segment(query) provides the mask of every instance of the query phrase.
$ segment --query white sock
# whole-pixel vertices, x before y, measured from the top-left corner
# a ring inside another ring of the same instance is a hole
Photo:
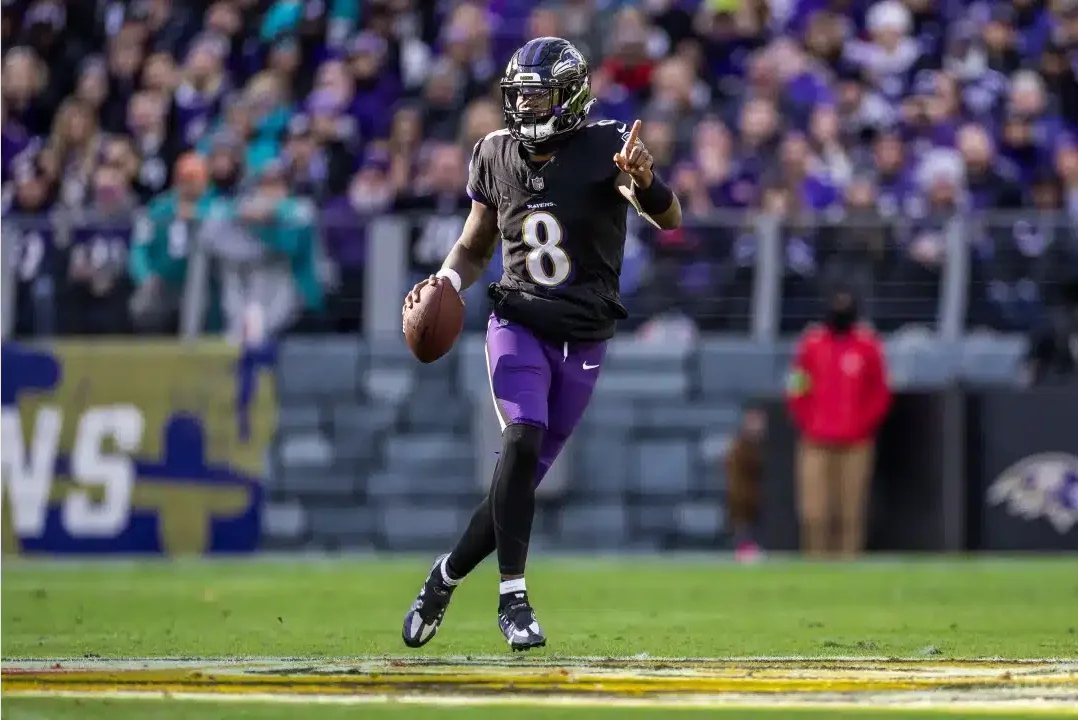
[[[448,555],[440,564],[440,571],[443,581],[446,585],[453,586],[457,586],[462,579],[455,579],[451,578],[447,569]]]
[[[526,592],[526,586],[525,579],[523,577],[511,580],[504,580],[499,583],[499,594],[503,595],[515,593],[522,593]]]

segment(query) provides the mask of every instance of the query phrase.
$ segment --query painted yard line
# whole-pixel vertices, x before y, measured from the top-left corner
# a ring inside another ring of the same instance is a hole
[[[436,679],[417,677],[393,678],[374,676],[347,678],[278,677],[226,678],[207,676],[198,678],[154,677],[88,677],[62,674],[48,677],[38,675],[5,677],[2,687],[4,692],[23,690],[69,690],[91,692],[113,692],[143,689],[174,693],[197,693],[217,695],[283,694],[287,695],[384,694],[406,695],[417,691],[443,694],[478,693],[593,695],[601,697],[654,694],[683,695],[757,694],[790,695],[811,695],[829,693],[856,695],[888,692],[943,691],[947,692],[1034,689],[1038,692],[1066,691],[1078,701],[1078,679],[1032,679],[1026,681],[991,679],[941,679],[932,681],[920,679],[869,680],[723,679],[670,678],[657,682],[646,679],[540,678],[513,677]]]
[[[139,663],[156,664],[169,664],[175,667],[256,663],[359,663],[380,662],[410,665],[446,665],[479,666],[488,664],[514,666],[551,665],[556,666],[575,664],[584,665],[620,663],[663,663],[689,666],[703,664],[744,663],[774,663],[787,664],[810,663],[874,663],[883,665],[910,664],[925,666],[1024,665],[1073,664],[1078,667],[1078,657],[1010,658],[995,656],[968,658],[889,657],[883,656],[756,656],[678,657],[656,656],[644,653],[630,656],[568,656],[550,655],[521,658],[507,655],[461,656],[371,655],[343,656],[125,656],[94,658],[65,656],[11,657],[0,658],[0,664],[28,665],[61,663],[72,666],[101,667]]]
[[[1056,700],[1021,699],[971,700],[934,696],[913,697],[888,695],[869,698],[856,702],[837,700],[812,700],[784,697],[688,697],[671,700],[644,698],[610,698],[598,699],[557,696],[514,697],[506,696],[466,696],[324,695],[248,695],[238,696],[152,692],[11,692],[10,697],[126,700],[131,701],[179,700],[219,703],[264,704],[287,704],[378,705],[472,706],[562,707],[567,708],[605,707],[687,709],[697,708],[762,709],[788,708],[793,709],[851,709],[881,711],[897,710],[939,713],[979,712],[984,714],[1021,712],[1052,717],[1076,717],[1075,704],[1078,699],[1073,697]]]

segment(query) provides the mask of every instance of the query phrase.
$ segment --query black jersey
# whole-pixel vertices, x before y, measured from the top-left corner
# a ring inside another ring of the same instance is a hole
[[[616,322],[628,316],[619,299],[619,280],[624,252],[627,202],[615,187],[619,171],[611,159],[621,149],[629,128],[618,122],[602,121],[585,126],[568,137],[551,159],[541,165],[531,162],[524,147],[505,130],[489,134],[474,147],[467,193],[475,200],[497,210],[503,257],[503,277],[489,288],[496,316],[525,325],[542,338],[559,342],[599,340],[613,336]]]

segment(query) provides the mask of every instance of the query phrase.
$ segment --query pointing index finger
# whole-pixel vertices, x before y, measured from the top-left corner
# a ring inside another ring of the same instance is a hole
[[[623,147],[622,154],[627,156],[638,139],[642,123],[638,118],[631,127],[628,138],[627,138]]]

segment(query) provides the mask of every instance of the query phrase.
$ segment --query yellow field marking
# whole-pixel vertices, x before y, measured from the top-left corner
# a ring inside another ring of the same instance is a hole
[[[656,698],[600,698],[581,696],[551,696],[379,695],[294,695],[278,694],[216,695],[204,693],[170,693],[150,691],[125,692],[27,691],[12,693],[10,697],[83,699],[88,700],[121,700],[129,702],[188,701],[225,704],[230,703],[245,704],[404,705],[474,707],[484,706],[577,708],[610,707],[665,709],[672,711],[707,708],[742,709],[794,709],[869,710],[885,714],[891,711],[930,713],[934,716],[975,712],[987,716],[1020,712],[1029,717],[1077,717],[1074,698],[1059,700],[956,700],[951,696],[935,699],[916,694],[905,702],[903,696],[872,696],[856,701],[837,701],[798,697],[697,696]]]
[[[1034,687],[1078,689],[1078,673],[1062,673],[1022,675],[1005,672],[976,675],[860,675],[839,671],[830,676],[801,677],[780,671],[746,672],[742,675],[716,676],[593,674],[587,669],[529,672],[442,672],[432,673],[380,671],[310,675],[306,674],[225,673],[209,671],[141,670],[101,672],[59,670],[40,672],[3,672],[2,691],[63,689],[85,691],[157,690],[171,692],[323,694],[347,693],[468,692],[609,694],[618,695],[745,693],[869,693],[945,689],[949,690]]]
[[[4,662],[0,672],[0,688],[5,696],[23,696],[198,699],[206,701],[320,703],[398,703],[434,705],[597,706],[655,707],[842,708],[1018,711],[1078,715],[1078,661],[1009,662],[881,661],[859,659],[777,660],[765,659],[685,661],[637,658],[594,660],[544,657],[510,663],[499,657],[456,664],[437,658],[324,660],[253,659],[179,660],[146,659],[108,660],[63,659]]]

